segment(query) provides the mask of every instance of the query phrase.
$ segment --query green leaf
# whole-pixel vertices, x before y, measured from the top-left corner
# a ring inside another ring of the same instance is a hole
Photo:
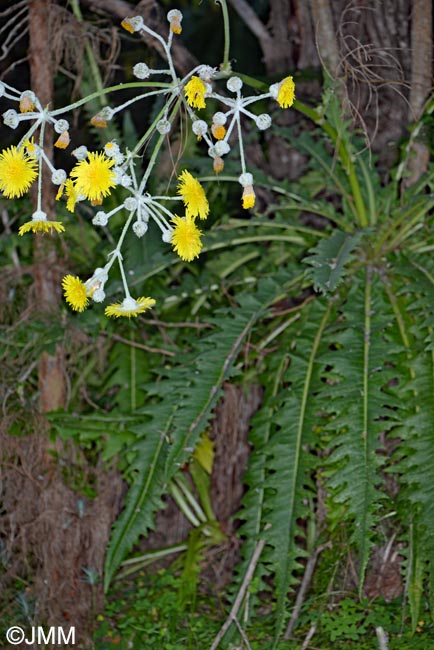
[[[282,293],[283,282],[267,280],[260,284],[256,295],[241,295],[238,309],[221,310],[213,320],[215,331],[197,342],[197,352],[189,357],[180,355],[177,366],[173,367],[166,378],[161,380],[156,387],[149,387],[148,397],[152,396],[152,390],[165,399],[148,407],[149,420],[133,430],[141,437],[132,447],[136,455],[133,465],[134,481],[127,496],[125,508],[115,525],[106,558],[105,573],[105,587],[107,588],[121,562],[140,536],[153,527],[153,514],[161,505],[161,497],[167,484],[180,467],[192,454],[200,436],[208,424],[212,410],[220,395],[223,383],[233,374],[233,366],[245,339],[250,333],[258,320],[264,315],[269,304]]]
[[[316,246],[308,251],[312,254],[302,260],[313,268],[307,270],[306,275],[313,283],[315,291],[319,291],[325,294],[334,292],[338,285],[342,282],[345,277],[346,267],[354,258],[352,253],[358,245],[364,233],[360,231],[351,235],[336,229],[331,236],[327,239],[320,240]]]

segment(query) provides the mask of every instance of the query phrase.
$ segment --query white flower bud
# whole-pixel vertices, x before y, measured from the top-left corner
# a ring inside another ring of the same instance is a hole
[[[17,128],[19,121],[17,112],[13,109],[10,109],[3,113],[3,120],[5,125],[8,126],[13,129]]]
[[[217,68],[214,68],[208,65],[203,64],[205,65],[201,65],[197,71],[198,76],[204,81],[208,81],[212,79],[218,71]]]
[[[197,136],[202,136],[206,134],[208,129],[207,123],[203,120],[196,120],[192,122],[192,127],[193,133]]]
[[[244,187],[253,185],[253,177],[251,173],[246,172],[246,173],[241,174],[238,180],[240,184]]]
[[[143,80],[147,79],[150,75],[150,68],[145,63],[142,62],[136,63],[133,68],[133,75],[139,79]]]
[[[157,131],[161,134],[163,135],[168,134],[171,130],[171,124],[169,120],[165,119],[162,119],[157,122],[156,127]]]
[[[30,104],[34,106],[31,109],[32,111],[37,100],[36,96],[34,92],[30,90],[26,90],[21,93],[20,98],[20,104],[27,101]]]
[[[36,210],[32,215],[32,220],[35,221],[47,221],[47,215],[44,211],[40,210]]]
[[[208,152],[208,156],[212,158],[215,158],[217,156],[214,145],[213,147],[209,147]]]
[[[167,14],[167,18],[168,22],[177,21],[181,22],[183,18],[182,12],[180,10],[176,9],[171,9]]]
[[[269,91],[270,95],[273,99],[277,99],[278,94],[279,90],[279,83],[274,83],[276,84],[272,84],[269,88]]]
[[[99,113],[98,113],[101,118],[101,119],[109,121],[113,118],[114,112],[112,108],[108,106],[104,106]]]
[[[58,185],[60,185],[66,181],[67,177],[66,171],[62,169],[56,169],[52,174],[51,181],[52,179],[53,184]]]
[[[69,124],[67,120],[63,119],[60,119],[55,122],[54,127],[55,132],[59,134],[69,130]]]
[[[106,226],[108,222],[108,218],[107,214],[103,211],[98,211],[92,220],[93,225],[104,226]]]
[[[125,158],[125,156],[120,152],[112,156],[112,159],[115,161],[116,165],[120,165],[124,162]]]
[[[110,158],[114,158],[120,151],[119,145],[115,142],[108,142],[104,147],[105,154]]]
[[[215,154],[220,157],[226,154],[230,151],[230,147],[228,143],[224,140],[222,140],[215,143],[214,148]]]
[[[108,276],[107,272],[105,268],[97,267],[94,272],[93,276],[93,280],[103,283],[107,282]]]
[[[144,24],[143,18],[140,16],[134,16],[136,17],[126,18],[125,21],[133,30],[135,32],[139,31],[143,28]]]
[[[93,301],[100,303],[104,301],[106,296],[106,295],[103,289],[102,288],[98,288],[93,292],[92,297]]]
[[[125,208],[129,211],[132,211],[136,209],[137,207],[137,200],[133,197],[127,197],[129,198],[125,199],[124,204]]]
[[[120,181],[120,185],[121,185],[126,188],[129,188],[132,184],[132,180],[130,176],[126,174],[123,174]]]
[[[148,224],[143,222],[144,221],[136,221],[133,225],[132,227],[133,231],[139,239],[141,237],[147,232],[148,228]]]
[[[227,116],[222,112],[217,112],[213,115],[212,120],[215,125],[222,126],[227,122]]]
[[[88,152],[88,151],[87,147],[83,145],[79,147],[72,151],[72,155],[79,161],[84,160],[86,159]]]
[[[112,171],[114,175],[113,182],[117,185],[121,183],[122,178],[124,174],[124,170],[120,167],[117,166],[113,167],[111,171]]]
[[[243,84],[242,80],[238,77],[231,77],[227,82],[227,88],[232,92],[236,92],[242,89]]]
[[[272,120],[270,115],[265,113],[260,115],[256,118],[256,124],[260,131],[261,130],[265,130],[269,128],[271,126]]]

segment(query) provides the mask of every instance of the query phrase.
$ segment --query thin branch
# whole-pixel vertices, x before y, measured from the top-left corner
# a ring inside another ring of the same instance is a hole
[[[331,542],[327,542],[327,543],[320,545],[311,556],[308,560],[301,585],[298,591],[294,609],[291,618],[289,622],[284,636],[284,640],[289,640],[291,637],[301,610],[306,592],[310,584],[315,567],[319,556],[323,550],[331,547]]]
[[[379,646],[379,650],[388,650],[389,646],[388,645],[388,639],[387,635],[384,630],[381,626],[375,628],[376,633]]]
[[[218,633],[214,640],[210,650],[215,650],[231,625],[233,622],[238,626],[236,621],[238,612],[244,599],[247,590],[253,578],[256,567],[265,544],[265,540],[262,539],[258,541],[249,564],[243,581],[234,603],[227,619]]]
[[[168,322],[156,319],[142,318],[141,321],[145,324],[161,326],[167,328],[182,328],[205,329],[212,329],[214,326],[210,323],[206,323],[180,322]]]
[[[100,335],[108,337],[115,341],[120,342],[132,347],[143,350],[148,352],[161,354],[167,356],[174,357],[176,353],[164,349],[151,347],[144,344],[126,339],[119,335],[115,334],[111,334],[101,330]]]
[[[307,635],[306,636],[302,645],[301,650],[307,650],[308,646],[309,646],[310,642],[316,631],[317,625],[313,624],[310,628]]]

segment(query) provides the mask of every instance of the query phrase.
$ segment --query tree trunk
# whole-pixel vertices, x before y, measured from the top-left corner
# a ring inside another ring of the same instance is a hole
[[[53,77],[51,43],[48,25],[51,0],[30,0],[29,5],[29,59],[31,86],[43,106],[53,106]],[[43,236],[35,236],[34,241],[34,270],[35,290],[41,311],[44,315],[60,319],[60,302],[61,298],[60,287],[61,265],[56,251],[57,242],[55,237]],[[57,345],[54,355],[43,351],[38,369],[38,380],[40,395],[40,412],[47,412],[64,406],[66,398],[65,368],[64,351],[61,345]],[[43,166],[42,199],[42,207],[50,220],[55,220],[55,199],[54,190],[47,167]],[[44,130],[44,152],[51,161],[53,157],[53,132],[51,127]],[[37,198],[36,193],[33,191],[33,203],[36,210]]]

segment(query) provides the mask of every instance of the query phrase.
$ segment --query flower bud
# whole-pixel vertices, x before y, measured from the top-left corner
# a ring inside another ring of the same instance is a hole
[[[54,129],[56,133],[60,134],[65,131],[69,131],[69,124],[67,120],[63,119],[60,119],[56,121],[54,125]]]
[[[98,211],[92,220],[93,225],[104,226],[106,226],[108,222],[108,218],[107,214],[103,211]]]
[[[133,75],[139,79],[143,80],[147,79],[150,75],[150,69],[145,63],[142,62],[136,63],[133,68]]]
[[[227,88],[232,92],[236,92],[242,89],[243,84],[242,80],[238,77],[234,76],[236,77],[231,77],[227,82]]]
[[[256,118],[256,124],[259,129],[260,130],[264,130],[268,129],[271,125],[272,121],[270,115],[265,113],[260,115]]]
[[[133,224],[132,228],[137,237],[140,238],[147,232],[148,228],[148,224],[143,222],[144,221],[137,221]]]

